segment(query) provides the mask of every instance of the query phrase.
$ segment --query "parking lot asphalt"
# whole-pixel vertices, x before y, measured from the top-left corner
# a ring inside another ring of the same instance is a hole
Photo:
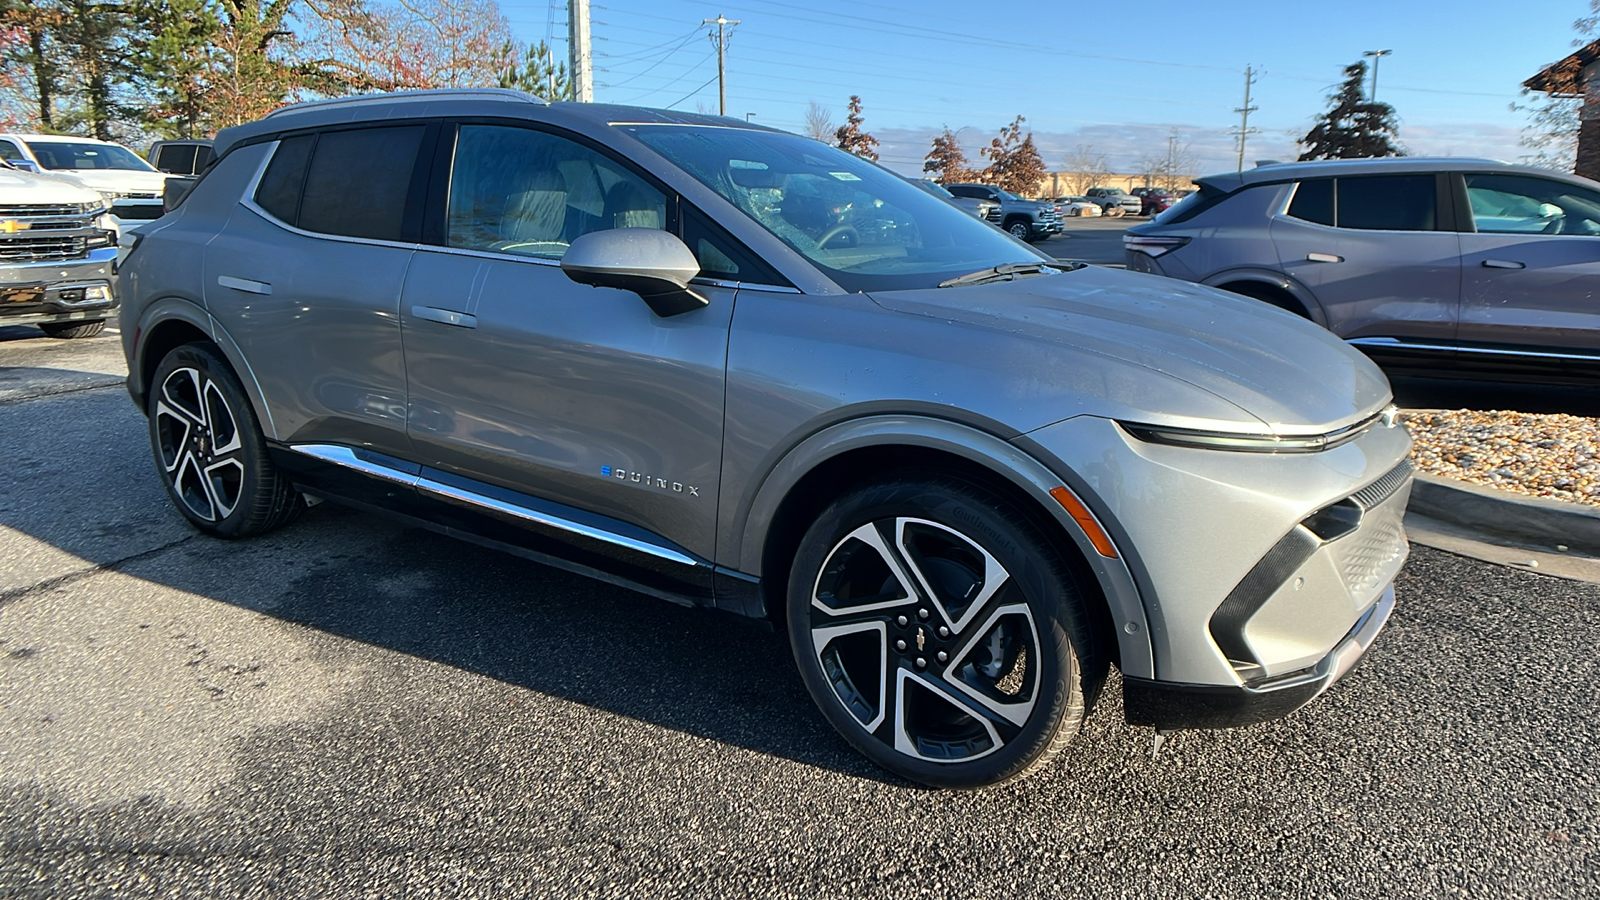
[[[1053,236],[1035,246],[1044,252],[1064,261],[1120,266],[1124,264],[1124,252],[1122,244],[1122,234],[1129,226],[1150,220],[1136,217],[1068,217],[1063,220],[1064,232],[1059,235]]]
[[[1600,893],[1600,731],[1596,730],[1600,589],[1417,548],[1398,581],[1399,608],[1369,659],[1323,699],[1285,721],[1236,731],[1176,733],[1153,759],[1150,732],[1123,724],[1115,677],[1079,740],[1042,773],[998,788],[964,794],[920,789],[875,770],[830,730],[804,694],[782,637],[324,503],[265,539],[234,543],[197,536],[167,505],[150,463],[143,420],[122,392],[115,335],[71,343],[0,328],[0,762],[0,897],[423,897],[598,896],[1593,897]]]

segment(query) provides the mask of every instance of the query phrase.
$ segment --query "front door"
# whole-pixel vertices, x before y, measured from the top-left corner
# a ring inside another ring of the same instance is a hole
[[[559,269],[559,260],[572,240],[587,232],[617,227],[665,227],[668,206],[663,192],[624,165],[574,140],[528,127],[465,123],[457,130],[442,244],[418,250],[406,277],[400,312],[409,390],[408,429],[421,463],[448,473],[637,526],[707,560],[713,556],[722,435],[725,363],[734,290],[696,286],[711,301],[705,308],[669,318],[656,317],[636,293],[577,285]]]
[[[1463,177],[1476,232],[1462,235],[1464,280],[1460,338],[1464,347],[1479,349],[1520,349],[1600,358],[1600,193],[1561,181],[1525,175],[1468,173]]]

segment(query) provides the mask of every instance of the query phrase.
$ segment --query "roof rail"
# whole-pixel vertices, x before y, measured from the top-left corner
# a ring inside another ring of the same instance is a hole
[[[268,114],[266,118],[313,109],[334,109],[346,106],[356,106],[380,102],[421,102],[438,99],[492,99],[521,101],[548,106],[548,101],[525,92],[507,88],[466,88],[462,89],[432,89],[360,95],[304,102],[283,107]]]

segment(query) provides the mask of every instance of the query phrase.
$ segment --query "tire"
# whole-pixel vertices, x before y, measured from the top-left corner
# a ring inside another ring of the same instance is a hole
[[[1068,566],[1033,524],[1008,511],[1014,504],[984,488],[946,475],[934,474],[859,488],[838,498],[820,514],[801,541],[788,587],[786,630],[804,683],[825,717],[859,751],[884,768],[913,781],[944,788],[974,788],[1002,782],[1044,765],[1076,735],[1105,674],[1105,663],[1093,648],[1083,594]]]
[[[43,323],[38,326],[49,337],[60,339],[74,339],[91,337],[101,333],[105,324],[103,320],[53,323]]]
[[[265,533],[289,522],[302,506],[290,482],[272,465],[254,411],[231,368],[215,349],[204,343],[190,343],[171,350],[157,368],[145,403],[155,464],[175,506],[198,530],[222,538],[243,538]]]
[[[1011,235],[1026,242],[1031,242],[1031,236],[1032,230],[1030,225],[1026,221],[1020,220],[1016,220],[1009,224],[1006,229]]]

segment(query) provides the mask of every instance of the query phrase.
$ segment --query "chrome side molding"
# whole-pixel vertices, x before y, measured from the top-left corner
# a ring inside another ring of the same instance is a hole
[[[1459,346],[1430,343],[1412,342],[1390,337],[1363,337],[1348,339],[1347,343],[1355,346],[1385,349],[1454,352],[1513,358],[1559,359],[1600,363],[1600,354],[1480,347],[1467,345]]]
[[[429,495],[621,548],[684,566],[701,566],[705,563],[681,551],[638,538],[616,533],[555,514],[502,500],[425,477],[419,465],[417,473],[407,472],[361,456],[353,449],[342,445],[300,444],[287,446],[288,450],[373,477],[412,488]]]

